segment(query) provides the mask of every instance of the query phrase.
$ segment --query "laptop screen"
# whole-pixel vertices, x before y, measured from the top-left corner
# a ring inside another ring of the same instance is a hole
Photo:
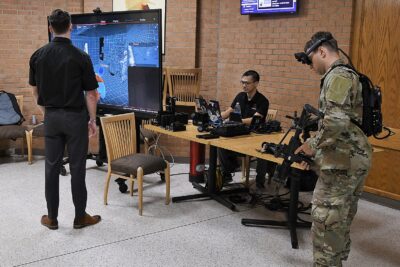
[[[207,111],[210,118],[210,124],[213,126],[218,126],[222,125],[223,120],[221,114],[219,102],[215,100],[210,100],[207,109]]]
[[[196,112],[204,113],[207,112],[207,108],[208,106],[206,100],[202,98],[195,98],[195,102]]]

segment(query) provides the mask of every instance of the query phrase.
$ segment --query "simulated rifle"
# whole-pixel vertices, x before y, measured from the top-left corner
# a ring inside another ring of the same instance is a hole
[[[311,163],[312,159],[303,153],[295,154],[296,149],[301,146],[302,143],[299,136],[303,133],[303,139],[306,140],[310,136],[309,132],[312,130],[316,130],[316,126],[319,119],[323,118],[324,114],[315,108],[308,104],[305,104],[300,117],[297,117],[296,111],[294,117],[286,116],[294,121],[293,123],[284,136],[278,144],[265,142],[262,145],[262,152],[272,154],[276,157],[280,157],[284,159],[283,163],[277,166],[276,170],[272,179],[279,184],[285,184],[291,172],[291,166],[294,162],[299,163],[303,162]],[[288,145],[283,144],[284,139],[286,138],[289,132],[294,129],[296,133],[291,138]],[[310,116],[314,114],[314,117]]]

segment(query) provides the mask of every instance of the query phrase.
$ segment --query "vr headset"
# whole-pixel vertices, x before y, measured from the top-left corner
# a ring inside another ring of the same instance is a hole
[[[294,54],[295,57],[297,61],[301,62],[303,64],[311,65],[312,63],[313,62],[309,59],[309,55],[324,42],[331,40],[332,39],[323,38],[319,40],[318,40],[305,52],[299,52]]]

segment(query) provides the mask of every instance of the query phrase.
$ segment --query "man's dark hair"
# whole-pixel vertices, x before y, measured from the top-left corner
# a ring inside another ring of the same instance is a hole
[[[69,13],[60,9],[55,9],[57,10],[52,11],[51,15],[48,18],[49,23],[53,29],[55,34],[63,34],[67,32],[71,23],[71,17]]]
[[[260,78],[259,74],[255,71],[253,70],[249,70],[245,72],[242,76],[251,76],[253,80],[253,82],[259,82]]]
[[[310,47],[320,40],[325,39],[327,40],[323,42],[320,45],[325,47],[331,51],[338,52],[338,46],[337,41],[330,32],[316,32],[306,44],[305,43],[304,51],[307,52]],[[314,48],[317,49],[318,47]]]

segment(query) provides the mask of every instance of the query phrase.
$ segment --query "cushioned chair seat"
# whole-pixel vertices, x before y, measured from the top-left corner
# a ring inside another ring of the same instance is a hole
[[[36,137],[42,137],[46,136],[44,134],[44,124],[41,124],[33,128],[33,130],[32,135]]]
[[[144,175],[153,173],[155,172],[164,170],[167,166],[166,162],[162,158],[147,154],[135,154],[133,155],[129,155],[112,161],[111,166],[112,170],[118,172],[134,174],[136,176],[138,166],[143,168]]]
[[[107,200],[108,192],[111,176],[115,176],[127,180],[130,184],[130,195],[133,196],[133,189],[135,181],[137,185],[139,214],[142,215],[143,209],[143,182],[146,175],[160,171],[161,180],[165,180],[165,204],[168,205],[170,201],[170,170],[169,163],[160,157],[148,154],[139,154],[135,153],[136,149],[136,137],[135,113],[127,113],[125,114],[106,116],[100,118],[107,150],[108,166],[108,170],[104,192],[104,204],[107,205]]]
[[[3,125],[5,126],[0,126],[0,139],[10,139],[23,138],[25,135],[26,128],[25,126],[17,125]]]

